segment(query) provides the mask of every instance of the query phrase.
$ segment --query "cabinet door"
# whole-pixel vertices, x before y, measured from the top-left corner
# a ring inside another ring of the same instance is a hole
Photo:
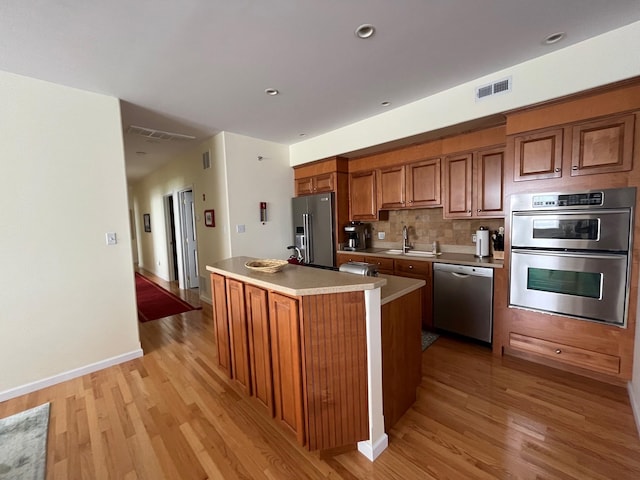
[[[340,254],[336,254],[336,258],[337,266],[339,266],[343,264],[343,263],[352,262],[361,262],[365,261],[365,256],[361,255],[355,255],[351,254],[339,253]]]
[[[318,175],[314,177],[314,193],[319,193],[330,192],[334,191],[335,187],[334,182],[334,173],[324,174]]]
[[[475,199],[476,199],[474,215],[479,217],[486,216],[504,216],[504,180],[503,176],[504,156],[504,148],[496,149],[478,152],[476,159],[475,186]]]
[[[306,444],[306,436],[304,424],[304,416],[302,364],[300,333],[300,320],[297,300],[289,297],[274,293],[269,294],[271,342],[273,367],[273,379],[276,420],[288,430],[294,434],[301,445]]]
[[[349,197],[350,217],[351,220],[377,220],[376,181],[376,171],[369,172],[362,172],[350,174],[350,193]]]
[[[629,171],[632,169],[632,162],[634,138],[635,120],[635,115],[625,115],[573,126],[572,165],[571,176]]]
[[[405,260],[404,259],[394,260],[394,274],[400,276],[411,278],[422,279],[426,281],[426,285],[422,290],[422,324],[425,329],[429,329],[433,327],[433,284],[432,263],[428,261]]]
[[[441,204],[441,162],[440,158],[436,158],[412,164],[406,166],[406,198],[407,206],[412,207],[436,206]]]
[[[312,194],[314,188],[313,181],[313,177],[308,177],[295,180],[295,195],[298,196]]]
[[[267,292],[260,288],[250,285],[245,285],[246,311],[249,336],[250,365],[253,395],[264,408],[273,416],[273,385],[271,359],[270,337]]]
[[[471,153],[462,155],[445,158],[445,197],[443,215],[444,218],[464,218],[472,216],[472,201],[471,197],[472,179],[472,161],[473,155]]]
[[[363,261],[370,263],[376,264],[378,267],[378,273],[392,275],[394,274],[394,260],[390,258],[383,257],[365,256]]]
[[[405,207],[405,170],[404,166],[400,166],[382,169],[378,171],[379,177],[379,200],[381,209],[396,208],[401,208]]]
[[[225,281],[225,277],[217,274],[211,274],[211,287],[213,303],[213,318],[218,357],[218,365],[230,378],[232,375],[230,348],[229,323],[228,322]]]
[[[514,148],[515,154],[514,163],[514,181],[549,179],[561,177],[562,173],[562,159],[563,129],[553,129],[526,135],[518,136],[514,138]]]
[[[232,377],[247,395],[251,395],[251,385],[249,355],[248,334],[245,307],[244,284],[241,282],[227,278],[226,283],[228,305],[227,303],[229,321],[232,368],[233,375]]]

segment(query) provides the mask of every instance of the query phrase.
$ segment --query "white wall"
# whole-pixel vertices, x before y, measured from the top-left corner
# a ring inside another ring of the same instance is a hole
[[[201,297],[210,302],[210,294],[206,265],[228,257],[244,255],[258,257],[286,258],[290,252],[285,249],[291,243],[291,220],[290,199],[293,195],[293,173],[289,163],[287,146],[229,133],[221,133],[188,152],[177,157],[168,164],[139,181],[132,187],[140,266],[165,279],[169,279],[168,260],[164,214],[163,196],[176,193],[189,186],[194,192],[199,271],[201,279]],[[268,220],[264,226],[259,221],[259,201],[266,201],[268,205]],[[204,226],[204,210],[215,209],[215,228]],[[202,169],[202,152],[211,150],[212,169]],[[150,212],[152,232],[147,234],[143,229],[142,216]],[[246,233],[237,233],[234,226],[244,224]],[[265,157],[261,162],[256,159],[258,155]]]
[[[486,76],[412,103],[290,146],[291,165],[297,165],[434,130],[499,113],[640,75],[640,21],[627,26],[535,59]],[[513,92],[499,96],[475,103],[475,87],[505,78],[512,75]]]
[[[138,334],[119,103],[117,99],[64,87],[0,71],[0,216],[0,366],[0,400],[43,386],[39,383],[91,365],[96,368],[141,354]],[[106,246],[105,232],[115,232],[120,240],[116,246]]]
[[[169,281],[169,254],[167,246],[167,229],[165,223],[165,212],[164,197],[169,194],[173,195],[175,215],[178,216],[178,192],[189,188],[193,190],[196,216],[196,237],[198,246],[199,274],[205,275],[205,264],[231,256],[228,228],[228,197],[226,183],[226,169],[224,151],[224,139],[222,135],[217,135],[187,152],[180,155],[166,165],[142,179],[131,187],[133,202],[139,260],[139,266]],[[205,227],[203,217],[205,209],[213,209],[215,213],[215,227]],[[211,168],[204,170],[202,164],[202,154],[207,151],[211,151]],[[151,233],[144,232],[143,216],[147,212],[151,217]]]
[[[228,180],[229,206],[232,256],[249,256],[261,258],[287,258],[291,252],[285,248],[292,243],[291,198],[294,194],[293,171],[289,164],[288,147],[283,145],[226,132],[224,133]],[[263,225],[260,221],[259,202],[267,202],[267,221]],[[245,233],[237,233],[237,225],[245,225]],[[263,160],[258,160],[258,156],[262,156]]]

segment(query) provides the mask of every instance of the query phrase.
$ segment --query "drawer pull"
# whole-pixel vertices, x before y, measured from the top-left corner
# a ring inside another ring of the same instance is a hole
[[[409,269],[413,269],[414,268],[413,265],[409,265]]]
[[[558,349],[555,350],[556,355],[557,354],[561,354],[562,352],[562,350],[558,348]]]

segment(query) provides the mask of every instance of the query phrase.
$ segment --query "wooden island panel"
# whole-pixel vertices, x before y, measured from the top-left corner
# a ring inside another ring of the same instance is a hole
[[[368,438],[368,404],[366,327],[364,293],[360,292],[342,293],[302,297],[304,351],[306,371],[306,389],[308,413],[308,440],[310,450],[323,450],[356,443]]]

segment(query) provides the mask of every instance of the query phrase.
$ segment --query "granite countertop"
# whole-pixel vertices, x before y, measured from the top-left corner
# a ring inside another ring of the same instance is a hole
[[[336,253],[355,255],[373,256],[394,259],[399,259],[417,261],[435,262],[493,268],[503,268],[504,264],[504,260],[496,260],[492,257],[476,258],[473,254],[461,253],[442,252],[435,256],[429,256],[425,257],[400,254],[388,254],[383,252],[390,250],[386,248],[371,248],[361,251],[346,251],[340,250]]]
[[[312,295],[367,290],[381,287],[381,304],[384,305],[426,285],[424,280],[407,278],[390,275],[381,275],[377,277],[370,277],[335,271],[296,265],[286,265],[282,271],[277,273],[266,273],[256,272],[245,267],[245,262],[255,259],[250,257],[233,257],[206,267],[208,271],[221,274],[234,279],[293,296]]]
[[[381,287],[387,283],[387,279],[382,277],[370,277],[324,269],[288,264],[281,272],[273,273],[256,272],[245,267],[245,262],[257,259],[250,257],[235,257],[222,260],[206,267],[208,271],[221,274],[228,277],[267,289],[293,296],[313,295],[344,292],[369,290]]]
[[[381,275],[377,278],[382,278],[387,280],[387,283],[381,288],[381,305],[383,305],[399,298],[426,285],[426,281],[422,280],[396,276],[390,275]]]

